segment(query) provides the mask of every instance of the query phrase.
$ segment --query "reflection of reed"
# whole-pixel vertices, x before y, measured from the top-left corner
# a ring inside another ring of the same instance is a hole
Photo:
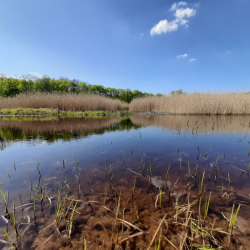
[[[112,124],[118,123],[122,120],[118,118],[92,119],[75,118],[58,118],[60,119],[48,120],[36,120],[30,121],[10,120],[6,120],[0,119],[0,125],[1,129],[21,130],[24,133],[31,134],[46,133],[63,132],[67,133],[84,132],[88,133],[108,126]]]
[[[159,126],[180,131],[181,130],[186,130],[190,132],[198,130],[197,131],[202,133],[225,132],[229,132],[229,133],[233,132],[242,133],[250,131],[250,116],[198,116],[192,115],[194,116],[172,115],[167,116],[135,116],[131,117],[131,121],[136,125],[149,126]]]

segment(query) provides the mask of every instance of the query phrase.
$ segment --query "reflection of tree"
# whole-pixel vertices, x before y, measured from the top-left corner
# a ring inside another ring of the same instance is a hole
[[[18,141],[27,141],[44,140],[50,143],[60,140],[67,141],[74,139],[80,139],[88,136],[92,134],[100,135],[109,132],[121,131],[125,130],[138,129],[140,126],[133,124],[129,118],[119,119],[120,118],[100,119],[82,119],[64,118],[62,119],[50,120],[46,121],[42,120],[43,121],[36,120],[24,121],[16,119],[14,120],[6,120],[0,119],[0,135],[1,149],[7,148],[9,142]]]

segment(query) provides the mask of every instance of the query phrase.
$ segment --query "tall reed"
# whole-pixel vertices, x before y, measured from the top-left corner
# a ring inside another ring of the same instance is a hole
[[[86,111],[103,110],[114,111],[128,109],[128,104],[124,104],[119,100],[115,100],[91,94],[47,94],[41,93],[39,94],[22,94],[15,97],[5,98],[0,98],[0,109],[5,109],[28,108],[42,108],[57,109],[63,111]]]
[[[217,115],[221,114],[224,115],[239,114],[241,115],[246,114],[250,114],[250,94],[245,92],[227,93],[212,93],[208,92],[206,93],[194,93],[183,95],[156,97],[141,98],[133,100],[130,105],[130,110],[136,112],[162,112],[172,114],[200,114]]]

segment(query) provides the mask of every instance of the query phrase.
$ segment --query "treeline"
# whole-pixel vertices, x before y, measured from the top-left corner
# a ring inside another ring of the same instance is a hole
[[[114,99],[118,99],[123,102],[130,103],[133,99],[137,98],[154,96],[153,94],[139,91],[138,89],[133,91],[129,89],[120,89],[105,87],[101,85],[92,85],[75,79],[71,80],[67,78],[62,77],[58,79],[51,78],[45,75],[41,78],[37,78],[31,75],[24,75],[20,78],[16,78],[4,77],[4,73],[0,78],[0,97],[10,97],[15,96],[22,93],[58,93],[88,93],[95,94],[106,97]],[[162,94],[158,94],[155,96],[159,96]]]

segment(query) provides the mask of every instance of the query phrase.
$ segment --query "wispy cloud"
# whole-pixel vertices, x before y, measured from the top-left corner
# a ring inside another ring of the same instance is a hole
[[[144,34],[145,33],[141,33],[140,36],[143,36]]]
[[[186,57],[187,57],[188,54],[184,54],[182,55],[178,55],[177,58]]]
[[[231,53],[231,51],[229,50],[227,51],[225,52],[227,53]]]
[[[161,35],[159,34],[175,31],[178,29],[179,25],[184,25],[188,28],[188,24],[186,23],[190,22],[185,18],[189,18],[195,15],[196,15],[196,10],[188,7],[186,8],[181,7],[181,6],[185,6],[188,4],[185,2],[180,1],[182,2],[176,3],[176,2],[171,5],[170,11],[175,11],[174,16],[177,18],[172,21],[168,21],[167,19],[159,21],[151,30],[150,32],[151,36],[156,35]]]
[[[200,2],[196,3],[193,4],[194,8],[198,8],[200,6]]]
[[[171,9],[170,7],[170,11],[175,11],[177,9],[179,9],[177,8],[181,6],[185,6],[188,4],[186,2],[180,1],[181,2],[177,3],[176,2],[172,4]]]
[[[197,59],[193,58],[188,61],[190,62],[195,61]]]
[[[37,77],[37,78],[41,78],[42,76],[42,75],[36,72],[31,72],[33,71],[29,72],[29,74]]]

